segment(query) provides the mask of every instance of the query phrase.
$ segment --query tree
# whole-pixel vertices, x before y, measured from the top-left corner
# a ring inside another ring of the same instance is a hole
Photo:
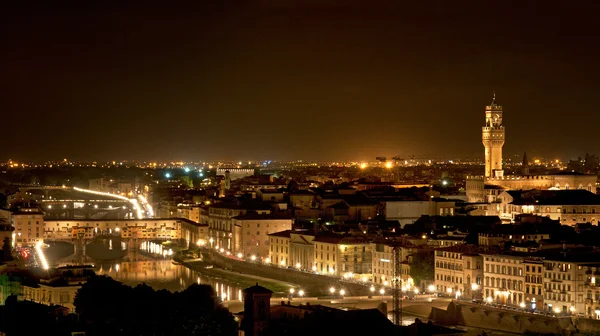
[[[10,261],[13,259],[12,256],[12,247],[11,240],[9,237],[5,237],[3,241],[2,252],[2,260],[5,261]]]
[[[422,250],[412,255],[412,258],[410,272],[415,284],[420,285],[423,280],[433,280],[434,276],[434,259],[433,250]]]
[[[150,335],[156,336],[165,335],[236,335],[237,331],[235,322],[232,315],[217,302],[214,291],[211,286],[194,284],[182,292],[172,293],[164,290],[156,291],[144,284],[139,285],[133,288],[122,284],[106,276],[94,276],[87,281],[77,293],[74,303],[81,320],[89,326],[87,331],[91,335],[137,335],[141,336]]]

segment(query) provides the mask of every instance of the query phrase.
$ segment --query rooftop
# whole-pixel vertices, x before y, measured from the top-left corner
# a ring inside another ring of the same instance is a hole
[[[268,234],[268,236],[277,237],[290,238],[290,234],[294,231],[290,230],[284,230],[286,231],[281,231],[273,233]]]
[[[255,286],[249,287],[243,290],[244,294],[271,294],[274,293],[270,290],[264,287],[258,285],[258,281]]]
[[[266,214],[261,214],[254,212],[248,212],[245,214],[233,217],[233,219],[242,220],[292,220],[292,217],[287,214],[274,213]]]
[[[508,192],[513,198],[512,204],[517,205],[600,205],[600,195],[595,194],[586,190],[580,190],[540,190],[518,191],[512,191]]]

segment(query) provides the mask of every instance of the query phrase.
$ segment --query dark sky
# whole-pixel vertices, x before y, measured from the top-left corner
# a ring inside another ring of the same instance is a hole
[[[600,8],[599,1],[383,1],[283,0],[242,1],[201,0],[191,3],[173,1],[171,9],[146,2],[74,1],[69,5],[9,7],[5,0],[0,7],[0,99],[3,129],[0,159],[39,160],[68,158],[77,160],[135,159],[140,160],[284,159],[369,159],[385,155],[484,156],[481,140],[484,106],[490,102],[493,89],[504,107],[507,136],[505,154],[556,156],[565,159],[588,151],[600,154],[597,130],[600,122]]]

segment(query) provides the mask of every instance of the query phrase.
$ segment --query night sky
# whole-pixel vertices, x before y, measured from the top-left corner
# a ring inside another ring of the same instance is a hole
[[[490,103],[493,89],[503,107],[507,136],[504,155],[555,156],[565,159],[588,152],[600,154],[598,127],[600,123],[600,1],[406,1],[352,1],[314,0],[230,1],[202,0],[166,8],[145,2],[73,1],[71,5],[11,7],[4,0],[0,6],[0,107],[3,133],[0,159],[41,160],[69,158],[75,160],[133,159],[138,160],[293,159],[315,160],[336,159],[373,159],[377,156],[410,155],[483,158],[481,139],[485,105]]]

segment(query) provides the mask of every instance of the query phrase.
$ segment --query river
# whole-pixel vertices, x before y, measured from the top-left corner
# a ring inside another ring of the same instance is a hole
[[[80,264],[93,264],[97,274],[109,276],[114,279],[128,285],[133,286],[144,283],[156,290],[182,291],[194,283],[211,285],[221,299],[242,300],[241,288],[226,280],[207,276],[191,270],[179,264],[175,264],[167,257],[163,257],[157,254],[141,253],[135,249],[129,248],[118,238],[109,238],[111,239],[98,240],[86,245],[85,256],[77,253],[75,248],[67,246],[71,253],[67,257],[55,250],[66,247],[51,246],[47,252],[47,257],[50,264],[55,265]]]

